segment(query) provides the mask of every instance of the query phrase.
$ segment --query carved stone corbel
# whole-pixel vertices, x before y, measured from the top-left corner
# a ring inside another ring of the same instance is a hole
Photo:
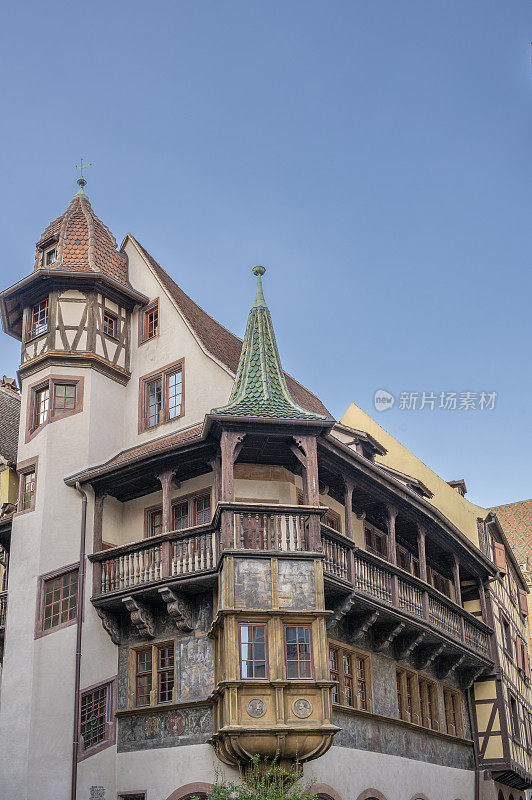
[[[108,634],[114,644],[119,645],[121,641],[120,636],[120,625],[115,614],[106,609],[97,606],[96,611],[102,622],[102,625],[104,629]]]
[[[353,606],[356,600],[356,592],[352,592],[338,604],[327,621],[327,627],[330,627],[333,623],[338,622],[345,616],[347,615]]]
[[[137,629],[140,636],[147,638],[153,638],[155,635],[155,620],[152,612],[147,605],[131,596],[123,598],[123,603],[130,613],[132,623]]]
[[[383,629],[374,632],[374,650],[377,652],[382,652],[386,647],[392,643],[395,638],[399,635],[405,626],[405,623],[400,622],[389,628]]]
[[[416,648],[413,659],[416,669],[426,669],[436,658],[440,656],[444,649],[444,644],[435,644],[433,645],[429,645],[418,647]]]
[[[352,642],[355,642],[361,639],[364,635],[373,625],[379,617],[379,611],[376,610],[356,619],[350,627],[349,635]]]
[[[422,642],[425,637],[425,633],[421,632],[422,633],[405,634],[397,638],[394,643],[394,652],[396,660],[406,660],[416,646],[417,646]]]
[[[475,681],[481,675],[486,671],[486,666],[479,666],[481,667],[474,668],[464,669],[460,671],[459,676],[459,685],[462,690],[466,690],[470,688]]]
[[[456,670],[465,659],[465,655],[452,654],[454,655],[444,656],[440,657],[436,663],[435,661],[435,669],[436,677],[440,680],[448,678],[452,672]]]
[[[158,590],[161,597],[167,605],[167,611],[169,616],[174,622],[177,628],[185,632],[193,631],[193,615],[190,603],[182,594],[178,594],[169,587],[162,587]]]

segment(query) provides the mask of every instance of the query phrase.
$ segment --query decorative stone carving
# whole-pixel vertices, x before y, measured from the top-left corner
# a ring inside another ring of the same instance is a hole
[[[298,717],[303,719],[309,717],[312,712],[312,706],[308,699],[300,698],[293,702],[293,708],[294,714]]]
[[[255,718],[259,718],[263,716],[266,712],[266,707],[265,703],[262,699],[258,698],[252,698],[248,703],[247,708],[247,712],[251,717]]]
[[[117,617],[111,612],[103,608],[97,607],[96,609],[97,613],[101,620],[104,629],[109,635],[114,644],[119,645],[120,643],[120,626]]]
[[[190,602],[181,594],[177,593],[169,587],[160,587],[159,593],[166,604],[169,617],[173,620],[177,628],[185,632],[193,631],[193,614]]]
[[[132,623],[138,630],[140,636],[147,638],[153,638],[155,635],[155,620],[153,614],[147,605],[131,596],[123,598],[123,603],[130,613]]]
[[[358,617],[351,623],[349,630],[350,640],[353,642],[360,640],[368,630],[372,627],[379,617],[379,612],[375,610],[375,611],[369,613]]]
[[[414,666],[418,669],[426,669],[444,650],[444,644],[434,644],[430,645],[419,646],[415,649],[413,657]]]
[[[435,664],[435,669],[436,677],[440,680],[448,678],[451,673],[456,670],[465,659],[465,655],[453,654],[452,655],[442,656],[439,658]]]
[[[392,643],[395,638],[399,635],[405,626],[405,623],[398,623],[390,628],[374,631],[374,648],[376,652],[382,652],[386,647]]]
[[[425,633],[405,634],[397,638],[394,643],[394,653],[397,660],[406,660],[416,646],[420,644],[425,639]]]

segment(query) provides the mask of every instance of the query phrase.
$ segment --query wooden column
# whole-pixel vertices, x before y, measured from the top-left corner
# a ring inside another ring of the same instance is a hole
[[[344,502],[345,524],[345,533],[346,537],[352,540],[354,539],[352,513],[352,499],[354,487],[354,482],[350,479],[346,477],[344,480]]]
[[[419,523],[417,527],[418,531],[417,541],[418,551],[418,555],[420,570],[420,578],[426,583],[428,582],[428,578],[426,558],[426,533],[424,528]],[[424,619],[429,620],[429,596],[426,590],[422,594],[423,613]]]
[[[388,559],[390,563],[395,565],[397,561],[396,552],[396,535],[395,526],[397,514],[397,509],[392,506],[388,506],[388,519],[387,523],[388,535]]]
[[[93,553],[101,552],[103,544],[103,536],[102,532],[103,526],[103,512],[104,502],[107,494],[100,490],[95,491],[94,504],[93,531]],[[102,566],[101,562],[93,562],[93,568],[92,591],[93,595],[97,595],[101,593],[101,584]]]
[[[172,516],[171,499],[170,492],[174,475],[174,470],[167,470],[157,475],[162,487],[162,531],[167,532],[171,530]]]
[[[458,605],[462,606],[461,588],[460,579],[460,564],[458,556],[453,552],[453,575],[455,594],[455,601]]]
[[[220,439],[220,453],[218,479],[219,488],[218,497],[218,502],[234,502],[234,463],[241,449],[245,433],[223,430]],[[220,544],[222,549],[231,549],[234,545],[233,510],[223,510],[221,516]]]
[[[482,621],[487,624],[488,616],[487,611],[485,589],[484,584],[481,578],[478,578],[478,583],[479,597],[482,615]]]
[[[310,505],[317,506],[320,504],[316,437],[311,436],[304,436],[296,439],[298,447],[304,451],[305,457],[303,467],[303,500],[305,505]],[[309,522],[309,544],[310,550],[319,552],[322,548],[321,537],[320,518],[316,515],[311,515]]]

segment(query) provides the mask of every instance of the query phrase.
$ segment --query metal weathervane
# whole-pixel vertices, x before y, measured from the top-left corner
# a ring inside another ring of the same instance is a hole
[[[75,165],[75,168],[80,171],[80,177],[76,180],[80,188],[77,194],[83,195],[85,194],[84,189],[85,184],[86,186],[86,181],[83,175],[83,170],[93,165],[92,162],[84,163],[82,156],[80,160],[80,165]]]

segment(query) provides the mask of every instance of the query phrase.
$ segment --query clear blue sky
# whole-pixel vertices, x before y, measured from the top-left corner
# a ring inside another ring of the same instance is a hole
[[[35,242],[48,222],[64,211],[76,187],[74,167],[81,154],[95,164],[87,173],[89,195],[96,212],[120,239],[130,230],[188,292],[227,327],[242,334],[254,290],[250,267],[261,262],[269,268],[264,283],[285,368],[315,391],[338,418],[354,400],[447,480],[465,476],[470,499],[487,506],[531,497],[532,403],[530,336],[532,245],[532,82],[529,43],[532,38],[532,4],[521,0],[428,2],[276,0],[58,3],[12,3],[2,19],[1,233],[2,237],[1,282],[5,288],[32,270]],[[374,411],[372,394],[381,387],[390,391],[497,391],[495,411]],[[13,375],[18,363],[19,343],[3,335],[1,371]]]

